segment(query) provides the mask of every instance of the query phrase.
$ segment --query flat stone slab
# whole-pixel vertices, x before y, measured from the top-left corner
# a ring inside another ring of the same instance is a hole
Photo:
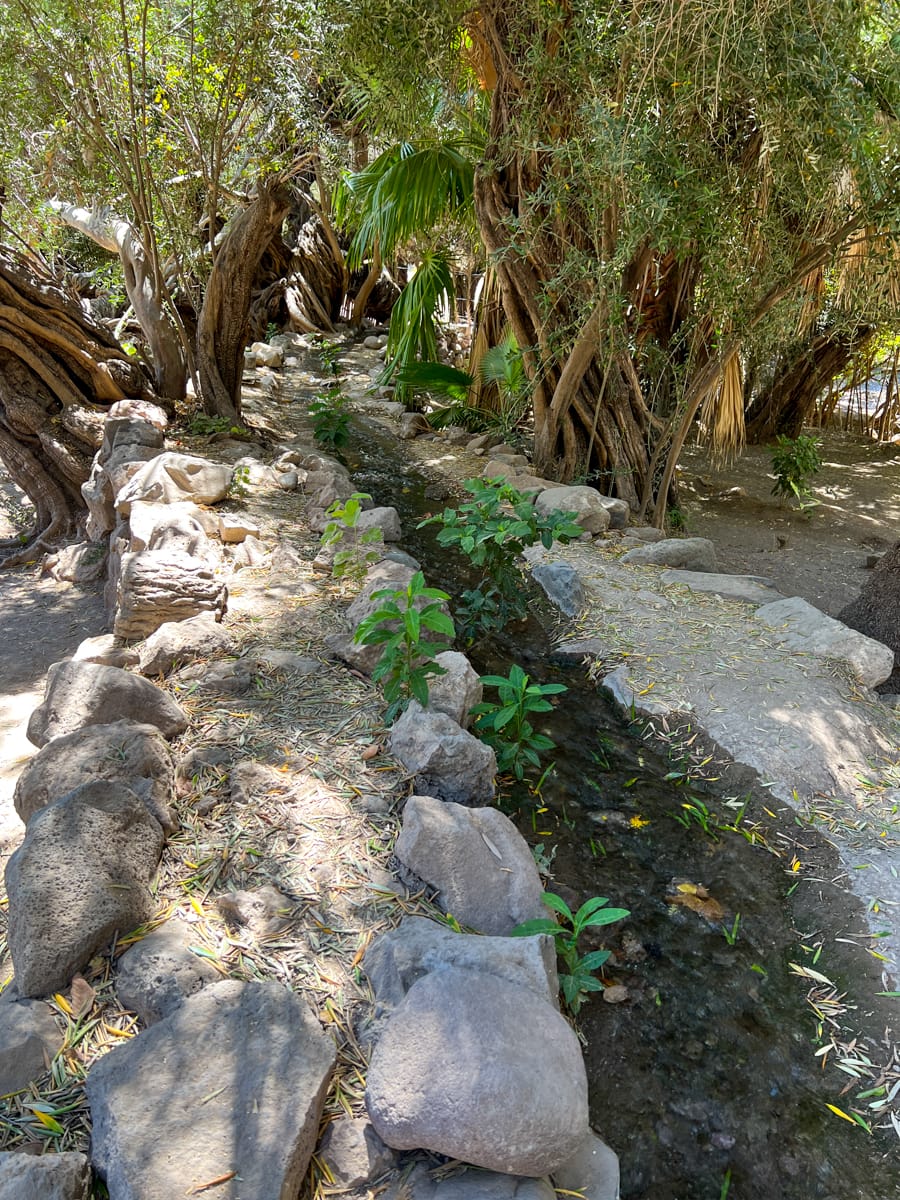
[[[417,1164],[408,1178],[409,1200],[559,1200],[552,1185],[546,1179],[535,1179],[470,1168],[448,1178],[434,1178],[425,1164]]]
[[[707,573],[714,573],[717,569],[715,550],[712,542],[704,537],[666,539],[635,547],[627,551],[622,557],[623,562],[644,565],[657,565]]]
[[[894,653],[890,648],[830,617],[798,596],[762,606],[754,616],[771,629],[776,640],[786,648],[818,657],[835,659],[846,664],[859,682],[865,686],[873,687],[890,677],[894,666]]]
[[[163,1019],[206,985],[222,980],[220,973],[210,962],[192,951],[191,928],[176,919],[171,919],[136,942],[118,959],[116,965],[116,991],[121,1004],[138,1015],[147,1027]]]
[[[661,572],[661,581],[665,584],[675,584],[684,585],[694,591],[709,593],[750,604],[765,605],[785,598],[770,582],[762,576],[744,575],[671,569]]]
[[[93,1125],[93,1160],[115,1200],[169,1200],[198,1192],[215,1181],[209,1193],[219,1200],[286,1200],[297,1196],[318,1136],[319,1121],[336,1060],[336,1048],[304,1000],[278,983],[225,981],[205,989],[166,1018],[124,1045],[116,1047],[91,1068],[86,1087]]]

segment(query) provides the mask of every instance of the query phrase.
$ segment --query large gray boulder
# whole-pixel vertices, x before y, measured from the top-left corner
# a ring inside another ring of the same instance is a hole
[[[573,485],[549,488],[539,493],[534,502],[535,510],[544,516],[554,512],[573,513],[575,522],[584,530],[593,534],[604,532],[610,527],[611,517],[599,493],[593,487]]]
[[[424,1149],[490,1170],[538,1178],[560,1167],[577,1151],[588,1131],[587,1080],[578,1040],[569,1023],[547,1001],[499,977],[448,966],[417,981],[388,1022],[373,1053],[367,1078],[366,1104],[373,1127],[386,1144],[399,1150]]]
[[[558,981],[554,940],[547,935],[511,938],[463,934],[428,919],[419,917],[405,917],[398,926],[377,936],[366,951],[362,966],[373,988],[380,1013],[391,1011],[399,1005],[415,982],[426,975],[450,966],[495,975],[530,991],[553,1006],[558,1007]]]
[[[204,612],[185,620],[165,622],[149,636],[139,650],[139,667],[142,675],[149,676],[167,675],[178,666],[185,665],[200,659],[206,659],[233,653],[235,648],[234,638],[216,618],[213,612]]]
[[[683,570],[713,573],[717,572],[717,563],[713,543],[704,537],[667,539],[637,546],[627,551],[622,557],[623,562],[645,565],[659,565]]]
[[[842,661],[863,686],[874,687],[888,679],[894,668],[894,652],[889,647],[827,615],[799,597],[792,597],[759,607],[754,616],[769,628],[774,639],[787,649],[820,657]]]
[[[198,504],[214,504],[224,498],[228,491],[232,478],[232,467],[201,458],[173,452],[165,452],[155,457],[141,467],[115,497],[116,510],[120,516],[128,516],[133,502],[138,501],[170,503],[188,500]]]
[[[113,632],[117,637],[128,640],[147,637],[167,622],[184,620],[207,611],[220,620],[227,606],[227,588],[208,561],[184,550],[166,548],[122,554],[116,585],[114,608]]]
[[[42,747],[55,738],[88,726],[126,720],[153,725],[168,739],[187,729],[188,717],[176,702],[149,681],[122,669],[85,662],[63,661],[50,667],[44,702],[33,712],[27,726],[27,737],[35,746]]]
[[[27,1087],[45,1073],[51,1061],[62,1047],[64,1039],[57,1025],[50,1007],[42,1002],[33,1000],[7,1000],[0,1000],[0,1096],[15,1093]]]
[[[494,795],[494,779],[497,769],[495,750],[458,725],[454,720],[443,713],[424,710],[417,704],[405,711],[391,729],[389,743],[391,752],[415,780],[415,787],[422,792],[457,804],[478,805],[490,803]]]
[[[319,1122],[336,1059],[336,1049],[303,999],[278,983],[226,981],[204,989],[163,1020],[105,1056],[91,1068],[86,1087],[93,1125],[92,1158],[115,1200],[174,1200],[221,1178],[215,1189],[216,1200],[292,1200],[297,1196],[317,1139]]]
[[[174,792],[174,767],[167,743],[155,726],[123,720],[109,724],[88,726],[57,738],[46,745],[26,764],[17,782],[13,799],[18,816],[27,824],[34,813],[82,784],[102,780],[124,784],[141,797],[167,834],[178,826],[169,804]]]
[[[546,917],[540,877],[529,847],[507,816],[492,808],[471,809],[425,796],[411,796],[404,809],[402,827],[393,851],[399,864],[436,891],[440,907],[462,924],[482,933],[504,936],[523,921]]]
[[[91,1171],[88,1159],[80,1152],[71,1151],[37,1156],[18,1152],[0,1152],[0,1200],[87,1200],[91,1194]]]
[[[84,785],[39,811],[31,818],[21,845],[6,866],[6,884],[9,897],[8,943],[19,993],[27,997],[42,996],[66,986],[73,975],[118,932],[123,934],[150,919],[156,907],[149,886],[162,852],[163,831],[136,793],[117,783],[97,782]]]
[[[191,948],[195,941],[188,926],[176,919],[172,919],[146,935],[123,954],[116,962],[116,992],[121,1004],[137,1014],[146,1026],[163,1019],[205,986],[222,978],[210,961],[193,952]]]

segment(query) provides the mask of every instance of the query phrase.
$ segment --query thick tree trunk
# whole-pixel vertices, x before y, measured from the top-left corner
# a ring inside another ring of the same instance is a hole
[[[846,369],[854,355],[863,350],[874,335],[875,330],[865,327],[849,333],[827,330],[814,336],[787,355],[778,363],[771,382],[751,403],[746,420],[747,440],[752,443],[767,443],[780,434],[795,439],[813,413],[818,396]]]
[[[35,509],[35,525],[23,544],[18,538],[0,544],[0,567],[30,560],[39,548],[73,531],[86,508],[79,488],[88,478],[93,455],[101,443],[104,411],[117,400],[150,392],[139,365],[127,357],[105,330],[85,314],[77,298],[68,294],[53,280],[10,249],[0,248],[0,458],[13,481],[27,494]]]
[[[277,183],[260,184],[258,196],[232,220],[218,250],[199,317],[197,355],[203,405],[206,412],[239,425],[241,418],[240,393],[244,349],[247,341],[252,290],[261,258],[281,225],[290,203],[290,196],[285,185]]]
[[[155,388],[160,397],[175,402],[184,399],[187,379],[186,356],[179,331],[162,300],[163,288],[161,280],[157,279],[145,248],[137,232],[129,222],[61,201],[51,201],[49,207],[67,224],[82,233],[104,249],[119,256],[122,263],[126,293],[148,345],[153,365]]]
[[[288,278],[286,297],[291,325],[299,332],[334,333],[334,324],[339,318],[348,280],[344,259],[333,233],[315,213],[307,220],[299,231]]]
[[[600,308],[593,308],[565,355],[559,353],[560,332],[572,327],[577,311],[592,302],[587,294],[555,294],[553,307],[541,303],[566,254],[582,245],[584,237],[575,225],[562,228],[558,214],[541,209],[539,200],[545,175],[553,166],[538,151],[511,160],[503,147],[522,84],[508,63],[516,60],[505,45],[505,8],[489,12],[482,6],[482,31],[494,51],[497,82],[492,95],[490,139],[485,155],[485,163],[505,162],[503,169],[481,167],[475,179],[475,209],[480,232],[499,278],[504,311],[522,352],[532,387],[535,470],[543,476],[569,482],[574,476],[596,475],[599,487],[637,507],[650,470],[648,443],[650,416],[633,371],[627,370],[619,354],[601,342]],[[531,233],[527,252],[508,253],[509,229],[519,227]]]

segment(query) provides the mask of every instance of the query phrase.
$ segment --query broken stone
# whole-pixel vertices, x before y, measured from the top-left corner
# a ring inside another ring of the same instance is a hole
[[[708,539],[697,537],[695,538],[669,538],[632,548],[623,555],[621,561],[643,565],[660,565],[690,571],[717,573],[717,565],[714,546]]]
[[[42,1002],[33,1000],[8,1000],[0,1002],[0,1095],[6,1096],[23,1090],[45,1073],[64,1042],[50,1007]]]
[[[260,534],[259,524],[238,514],[228,513],[219,515],[218,524],[218,533],[222,542],[228,544],[237,544],[242,542],[249,536],[258,538]]]
[[[450,650],[437,654],[435,661],[445,674],[430,676],[428,681],[429,689],[428,710],[441,713],[449,717],[464,729],[468,729],[471,721],[470,711],[483,699],[483,688],[480,678],[465,655],[459,652]]]
[[[0,1152],[0,1200],[87,1200],[91,1194],[91,1171],[88,1159],[80,1152],[69,1151],[36,1156],[22,1152]]]
[[[583,530],[593,534],[603,532],[610,527],[611,517],[599,494],[595,489],[585,486],[557,486],[543,491],[535,498],[535,510],[544,515],[548,515],[554,512],[575,513],[574,520]]]
[[[318,1147],[317,1156],[327,1166],[334,1186],[343,1189],[355,1188],[377,1178],[392,1168],[396,1160],[396,1154],[383,1143],[368,1120],[364,1118],[339,1117],[329,1123]]]
[[[122,668],[136,665],[139,658],[137,651],[124,645],[111,633],[85,639],[80,643],[72,657],[74,661],[91,663]]]
[[[121,1004],[138,1015],[142,1022],[149,1026],[163,1019],[206,985],[221,980],[221,975],[210,961],[193,952],[191,946],[194,941],[190,928],[173,918],[143,937],[118,958],[116,965],[116,993]]]
[[[894,653],[892,649],[830,617],[799,597],[792,597],[759,607],[754,616],[769,627],[775,640],[790,650],[842,661],[861,684],[868,687],[874,687],[888,679],[894,668]]]
[[[117,637],[130,640],[146,637],[167,622],[184,620],[203,612],[212,612],[220,619],[227,607],[227,590],[210,565],[183,551],[171,550],[149,550],[123,555],[117,583],[113,631]]]
[[[574,1192],[588,1200],[619,1200],[619,1164],[617,1156],[593,1131],[589,1131],[585,1140],[569,1161],[553,1172],[553,1181],[555,1188],[568,1192]]]
[[[555,943],[547,934],[516,938],[462,934],[427,918],[405,917],[397,927],[377,936],[365,953],[363,968],[373,988],[380,1013],[390,1012],[400,1004],[413,984],[425,975],[451,966],[482,973],[493,974],[526,989],[558,1008],[558,984]]]
[[[414,1167],[407,1181],[408,1200],[559,1200],[552,1186],[544,1179],[537,1179],[498,1173],[470,1167],[447,1178],[433,1178],[428,1168],[420,1163]],[[398,1195],[390,1200],[401,1200]]]
[[[549,562],[536,564],[532,570],[532,576],[546,594],[549,600],[567,616],[574,618],[584,607],[586,600],[585,590],[577,570],[566,562]]]
[[[497,770],[496,755],[492,748],[459,726],[454,720],[443,713],[424,710],[414,701],[392,727],[390,734],[390,750],[415,780],[415,785],[422,792],[443,800],[468,805],[489,804],[495,794],[494,779]]]
[[[132,502],[139,501],[170,503],[189,500],[199,504],[214,504],[224,498],[231,483],[232,472],[230,467],[201,458],[167,451],[145,463],[115,497],[116,511],[123,516],[129,516]]]
[[[272,885],[265,885],[255,889],[239,891],[219,896],[216,901],[216,906],[223,917],[231,926],[246,927],[256,937],[269,937],[283,932],[292,922],[292,901]]]

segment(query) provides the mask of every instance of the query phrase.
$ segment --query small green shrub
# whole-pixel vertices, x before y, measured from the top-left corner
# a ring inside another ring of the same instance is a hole
[[[610,952],[606,950],[592,951],[582,956],[578,951],[578,941],[581,934],[587,928],[607,925],[630,916],[630,910],[606,908],[608,898],[595,897],[585,902],[574,915],[564,900],[554,893],[546,892],[542,894],[543,904],[560,915],[562,922],[549,918],[540,918],[522,923],[512,931],[512,936],[528,936],[538,934],[548,934],[555,938],[557,952],[566,968],[566,972],[560,974],[559,979],[565,1002],[573,1014],[577,1013],[588,993],[604,990],[604,983],[593,974],[608,960]]]
[[[318,348],[325,372],[337,379],[342,372],[342,367],[340,363],[342,348],[339,343],[323,339]]]
[[[447,594],[437,589],[426,587],[423,572],[417,572],[405,589],[382,589],[373,594],[372,599],[382,601],[381,606],[358,626],[353,640],[362,645],[382,645],[382,654],[372,674],[373,681],[381,682],[388,705],[386,719],[390,722],[405,709],[413,698],[425,707],[429,699],[428,678],[446,673],[434,660],[435,656],[449,648],[450,642],[426,640],[422,634],[434,633],[452,640],[455,635],[454,624],[442,606],[450,599]]]
[[[328,509],[326,514],[329,518],[319,542],[324,547],[339,545],[332,562],[332,578],[337,579],[349,579],[359,583],[369,567],[381,557],[380,551],[371,548],[375,544],[382,545],[381,532],[377,529],[371,529],[360,532],[357,527],[362,511],[362,501],[372,500],[369,494],[355,493],[345,501],[336,500]]]
[[[818,504],[812,495],[808,480],[823,466],[819,451],[819,440],[813,436],[801,435],[793,439],[780,434],[776,440],[776,446],[771,449],[771,463],[776,482],[772,490],[772,494],[788,498],[793,497],[797,499],[801,511],[806,513]]]
[[[317,395],[308,410],[312,419],[314,436],[317,443],[331,449],[339,449],[346,445],[349,440],[350,414],[348,410],[349,399],[343,392],[339,384],[334,384],[324,392]]]
[[[484,701],[470,710],[476,718],[472,730],[496,751],[499,773],[511,772],[521,782],[529,768],[540,769],[541,755],[556,747],[551,737],[536,732],[528,717],[534,714],[550,711],[553,707],[546,697],[567,692],[565,685],[530,683],[528,675],[517,665],[513,665],[507,677],[488,675],[480,677],[483,685],[497,688],[499,699],[495,702]]]
[[[469,479],[463,486],[474,498],[456,509],[448,509],[420,523],[419,528],[431,524],[441,525],[437,537],[441,546],[455,546],[468,557],[474,566],[483,569],[484,575],[477,588],[463,592],[457,613],[467,639],[487,630],[504,628],[510,621],[523,617],[527,611],[524,577],[517,560],[525,548],[540,543],[548,549],[554,540],[565,543],[581,535],[582,531],[572,518],[576,514],[555,512],[545,515],[536,512],[531,499],[500,478],[487,480]]]
[[[205,413],[198,413],[192,417],[188,426],[188,433],[197,436],[212,436],[217,434],[226,433],[231,436],[240,439],[247,439],[251,436],[246,428],[231,424],[226,418],[219,416],[212,416]]]

